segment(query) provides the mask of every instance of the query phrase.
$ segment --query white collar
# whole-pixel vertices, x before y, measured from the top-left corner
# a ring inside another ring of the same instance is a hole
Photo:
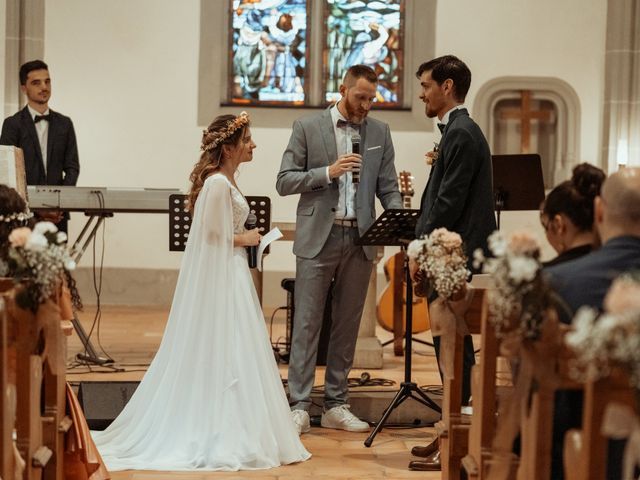
[[[35,117],[41,115],[46,115],[50,114],[50,110],[48,107],[45,112],[41,114],[42,113],[38,112],[35,110],[29,105],[27,105],[27,107],[31,116],[32,119],[35,120]]]
[[[445,125],[448,123],[450,116],[453,111],[466,108],[464,104],[460,104],[447,111],[440,121],[441,124]]]

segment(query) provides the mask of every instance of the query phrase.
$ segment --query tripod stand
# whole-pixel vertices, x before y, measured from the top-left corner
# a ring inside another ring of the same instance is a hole
[[[411,398],[441,414],[441,408],[420,389],[415,382],[411,381],[412,353],[412,310],[413,294],[406,250],[408,243],[415,237],[414,232],[419,210],[401,209],[391,209],[384,212],[360,239],[358,243],[362,245],[399,245],[404,253],[404,272],[406,280],[405,290],[406,300],[405,307],[406,311],[405,340],[405,372],[404,379],[399,390],[392,401],[386,409],[374,429],[364,443],[366,447],[370,447],[376,435],[383,427],[391,413],[407,399]]]

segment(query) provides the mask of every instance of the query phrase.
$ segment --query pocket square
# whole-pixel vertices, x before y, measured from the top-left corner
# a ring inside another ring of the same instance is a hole
[[[375,146],[367,148],[367,151],[376,150],[382,148],[382,146],[380,145],[376,146]]]

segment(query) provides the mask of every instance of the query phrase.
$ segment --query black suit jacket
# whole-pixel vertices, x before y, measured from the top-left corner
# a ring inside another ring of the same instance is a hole
[[[613,280],[622,273],[634,270],[640,270],[640,237],[626,236],[620,236],[610,240],[599,249],[589,254],[572,261],[567,262],[545,269],[553,288],[563,298],[574,314],[582,306],[588,306],[602,310],[604,298]],[[572,319],[567,318],[561,312],[561,320],[566,323],[570,323]]]
[[[428,182],[421,200],[421,209],[416,228],[417,237],[431,233],[434,229],[443,227],[461,235],[469,261],[469,268],[473,271],[471,263],[474,250],[481,247],[487,253],[487,238],[496,228],[493,198],[492,167],[490,150],[485,137],[479,127],[470,117],[466,109],[458,109],[451,113],[440,143],[438,157],[431,169]]]
[[[79,162],[75,132],[70,118],[50,110],[47,150],[47,162],[46,177],[42,154],[34,123],[27,106],[14,115],[5,119],[0,136],[0,145],[9,145],[21,148],[24,153],[26,175],[28,185],[76,185],[79,173]]]

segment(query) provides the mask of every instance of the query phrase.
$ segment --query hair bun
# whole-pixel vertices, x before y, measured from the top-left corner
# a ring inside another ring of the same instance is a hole
[[[601,188],[606,176],[602,170],[588,163],[582,163],[574,167],[571,182],[580,195],[590,200],[599,195]]]

